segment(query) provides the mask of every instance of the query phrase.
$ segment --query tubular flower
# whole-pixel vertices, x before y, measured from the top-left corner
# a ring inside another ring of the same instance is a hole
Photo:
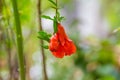
[[[53,55],[57,57],[58,58],[63,58],[65,56],[69,56],[74,53],[76,52],[76,48],[72,40],[70,40],[66,34],[64,29],[62,25],[59,23],[58,22],[58,27],[57,25],[58,31],[51,37],[50,41],[49,48]]]

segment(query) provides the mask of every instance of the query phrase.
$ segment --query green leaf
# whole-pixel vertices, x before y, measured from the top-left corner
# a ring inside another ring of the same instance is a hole
[[[38,38],[49,42],[51,35],[52,34],[49,34],[43,31],[41,31],[37,33],[39,33],[39,34]]]
[[[60,9],[60,8],[55,6],[51,6],[51,8],[56,9]]]
[[[44,45],[42,46],[44,49],[48,49],[50,47],[48,45]]]
[[[57,16],[58,23],[59,22],[60,22],[65,19],[63,16],[62,17],[58,11],[56,16]]]
[[[60,23],[62,20],[65,20],[65,17],[61,16],[63,17],[59,17],[58,21],[59,20]]]
[[[53,26],[54,28],[54,33],[58,32],[57,31],[57,23],[58,25],[56,17],[54,16]]]
[[[39,45],[45,49],[48,49],[50,47],[47,45],[43,45],[41,44]]]
[[[53,0],[49,0],[49,3],[50,1],[53,5],[57,6],[57,5]]]
[[[50,16],[42,15],[41,17],[46,19],[53,20]]]
[[[56,9],[54,10],[59,9],[55,6],[51,6],[51,8]]]

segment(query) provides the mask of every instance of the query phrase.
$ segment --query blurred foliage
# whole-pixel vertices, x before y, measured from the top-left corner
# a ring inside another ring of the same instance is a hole
[[[120,0],[101,0],[101,3],[103,11],[104,16],[107,20],[109,22],[110,28],[109,36],[104,39],[97,39],[94,37],[89,37],[84,41],[82,41],[81,36],[78,34],[80,33],[76,25],[80,22],[75,19],[72,20],[74,21],[70,24],[68,23],[69,28],[68,30],[72,33],[68,33],[70,37],[75,43],[77,48],[77,52],[72,56],[70,57],[66,57],[63,59],[57,59],[53,57],[51,53],[47,50],[46,49],[47,67],[47,71],[49,76],[49,80],[120,80],[120,60],[119,62],[120,56],[120,33],[119,29],[115,34],[111,32],[120,27]],[[37,0],[17,0],[18,2],[22,28],[24,43],[24,53],[27,67],[26,65],[27,80],[32,80],[30,74],[31,67],[35,66],[35,64],[33,59],[33,55],[37,53],[40,56],[39,48],[40,44],[39,43],[39,39],[37,38],[38,34],[38,27],[37,18],[38,20],[37,11]],[[11,1],[9,0],[2,0],[4,5],[0,5],[3,9],[0,13],[0,79],[2,76],[4,80],[5,80],[6,76],[5,78],[6,74],[8,79],[9,73],[8,57],[11,57],[7,54],[10,50],[12,57],[12,66],[15,66],[16,57],[16,49],[17,51],[16,45],[16,41],[14,25],[13,14],[13,10],[11,6]],[[47,0],[42,0],[42,14],[47,13],[51,10],[51,3]],[[59,6],[62,8],[68,6],[71,12],[74,6],[71,7],[71,4],[74,3],[74,0],[61,0],[58,2],[60,2]],[[41,57],[36,57],[36,60],[41,62]],[[51,32],[50,30],[44,30],[46,31]],[[41,64],[38,64],[38,61],[37,64],[40,67]],[[38,77],[42,77],[40,74]],[[41,72],[39,71],[39,73],[43,73]],[[47,24],[47,23],[48,22],[44,23]]]

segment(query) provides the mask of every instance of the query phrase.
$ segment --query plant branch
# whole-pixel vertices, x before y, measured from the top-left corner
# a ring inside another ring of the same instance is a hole
[[[57,6],[56,11],[56,18],[58,22],[58,14],[57,16],[58,10],[58,1],[56,0],[56,8]]]
[[[17,41],[18,55],[19,66],[20,76],[20,80],[25,80],[25,74],[24,61],[23,49],[23,45],[22,32],[21,28],[20,19],[18,11],[17,1],[16,0],[12,0],[12,4],[14,12],[14,15],[16,27],[16,33]]]
[[[42,60],[42,65],[44,78],[43,80],[48,80],[48,78],[46,70],[46,61],[44,52],[44,48],[42,47],[44,44],[43,40],[40,40],[41,48]],[[38,17],[39,29],[40,31],[44,30],[42,29],[41,20],[41,16],[40,18],[41,14],[41,0],[38,0],[37,9],[38,7]]]

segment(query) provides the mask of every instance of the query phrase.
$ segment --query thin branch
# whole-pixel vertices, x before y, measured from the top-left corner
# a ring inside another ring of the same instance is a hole
[[[56,1],[56,8],[57,6],[56,11],[56,19],[58,19],[57,12],[58,14],[58,4],[57,0]]]
[[[44,44],[43,40],[40,40],[40,44],[42,45],[41,48],[42,60],[42,65],[44,78],[43,80],[48,80],[48,78],[46,70],[46,61],[43,47],[42,47]],[[41,21],[41,17],[40,19],[41,13],[41,0],[38,0],[37,9],[38,7],[38,17],[39,29],[40,31],[44,30],[42,28]]]
[[[13,9],[14,11],[14,15],[16,26],[16,31],[17,41],[18,55],[19,66],[20,76],[20,80],[25,80],[25,72],[24,61],[23,48],[23,44],[22,33],[21,26],[20,19],[18,11],[17,1],[16,0],[12,0]]]

